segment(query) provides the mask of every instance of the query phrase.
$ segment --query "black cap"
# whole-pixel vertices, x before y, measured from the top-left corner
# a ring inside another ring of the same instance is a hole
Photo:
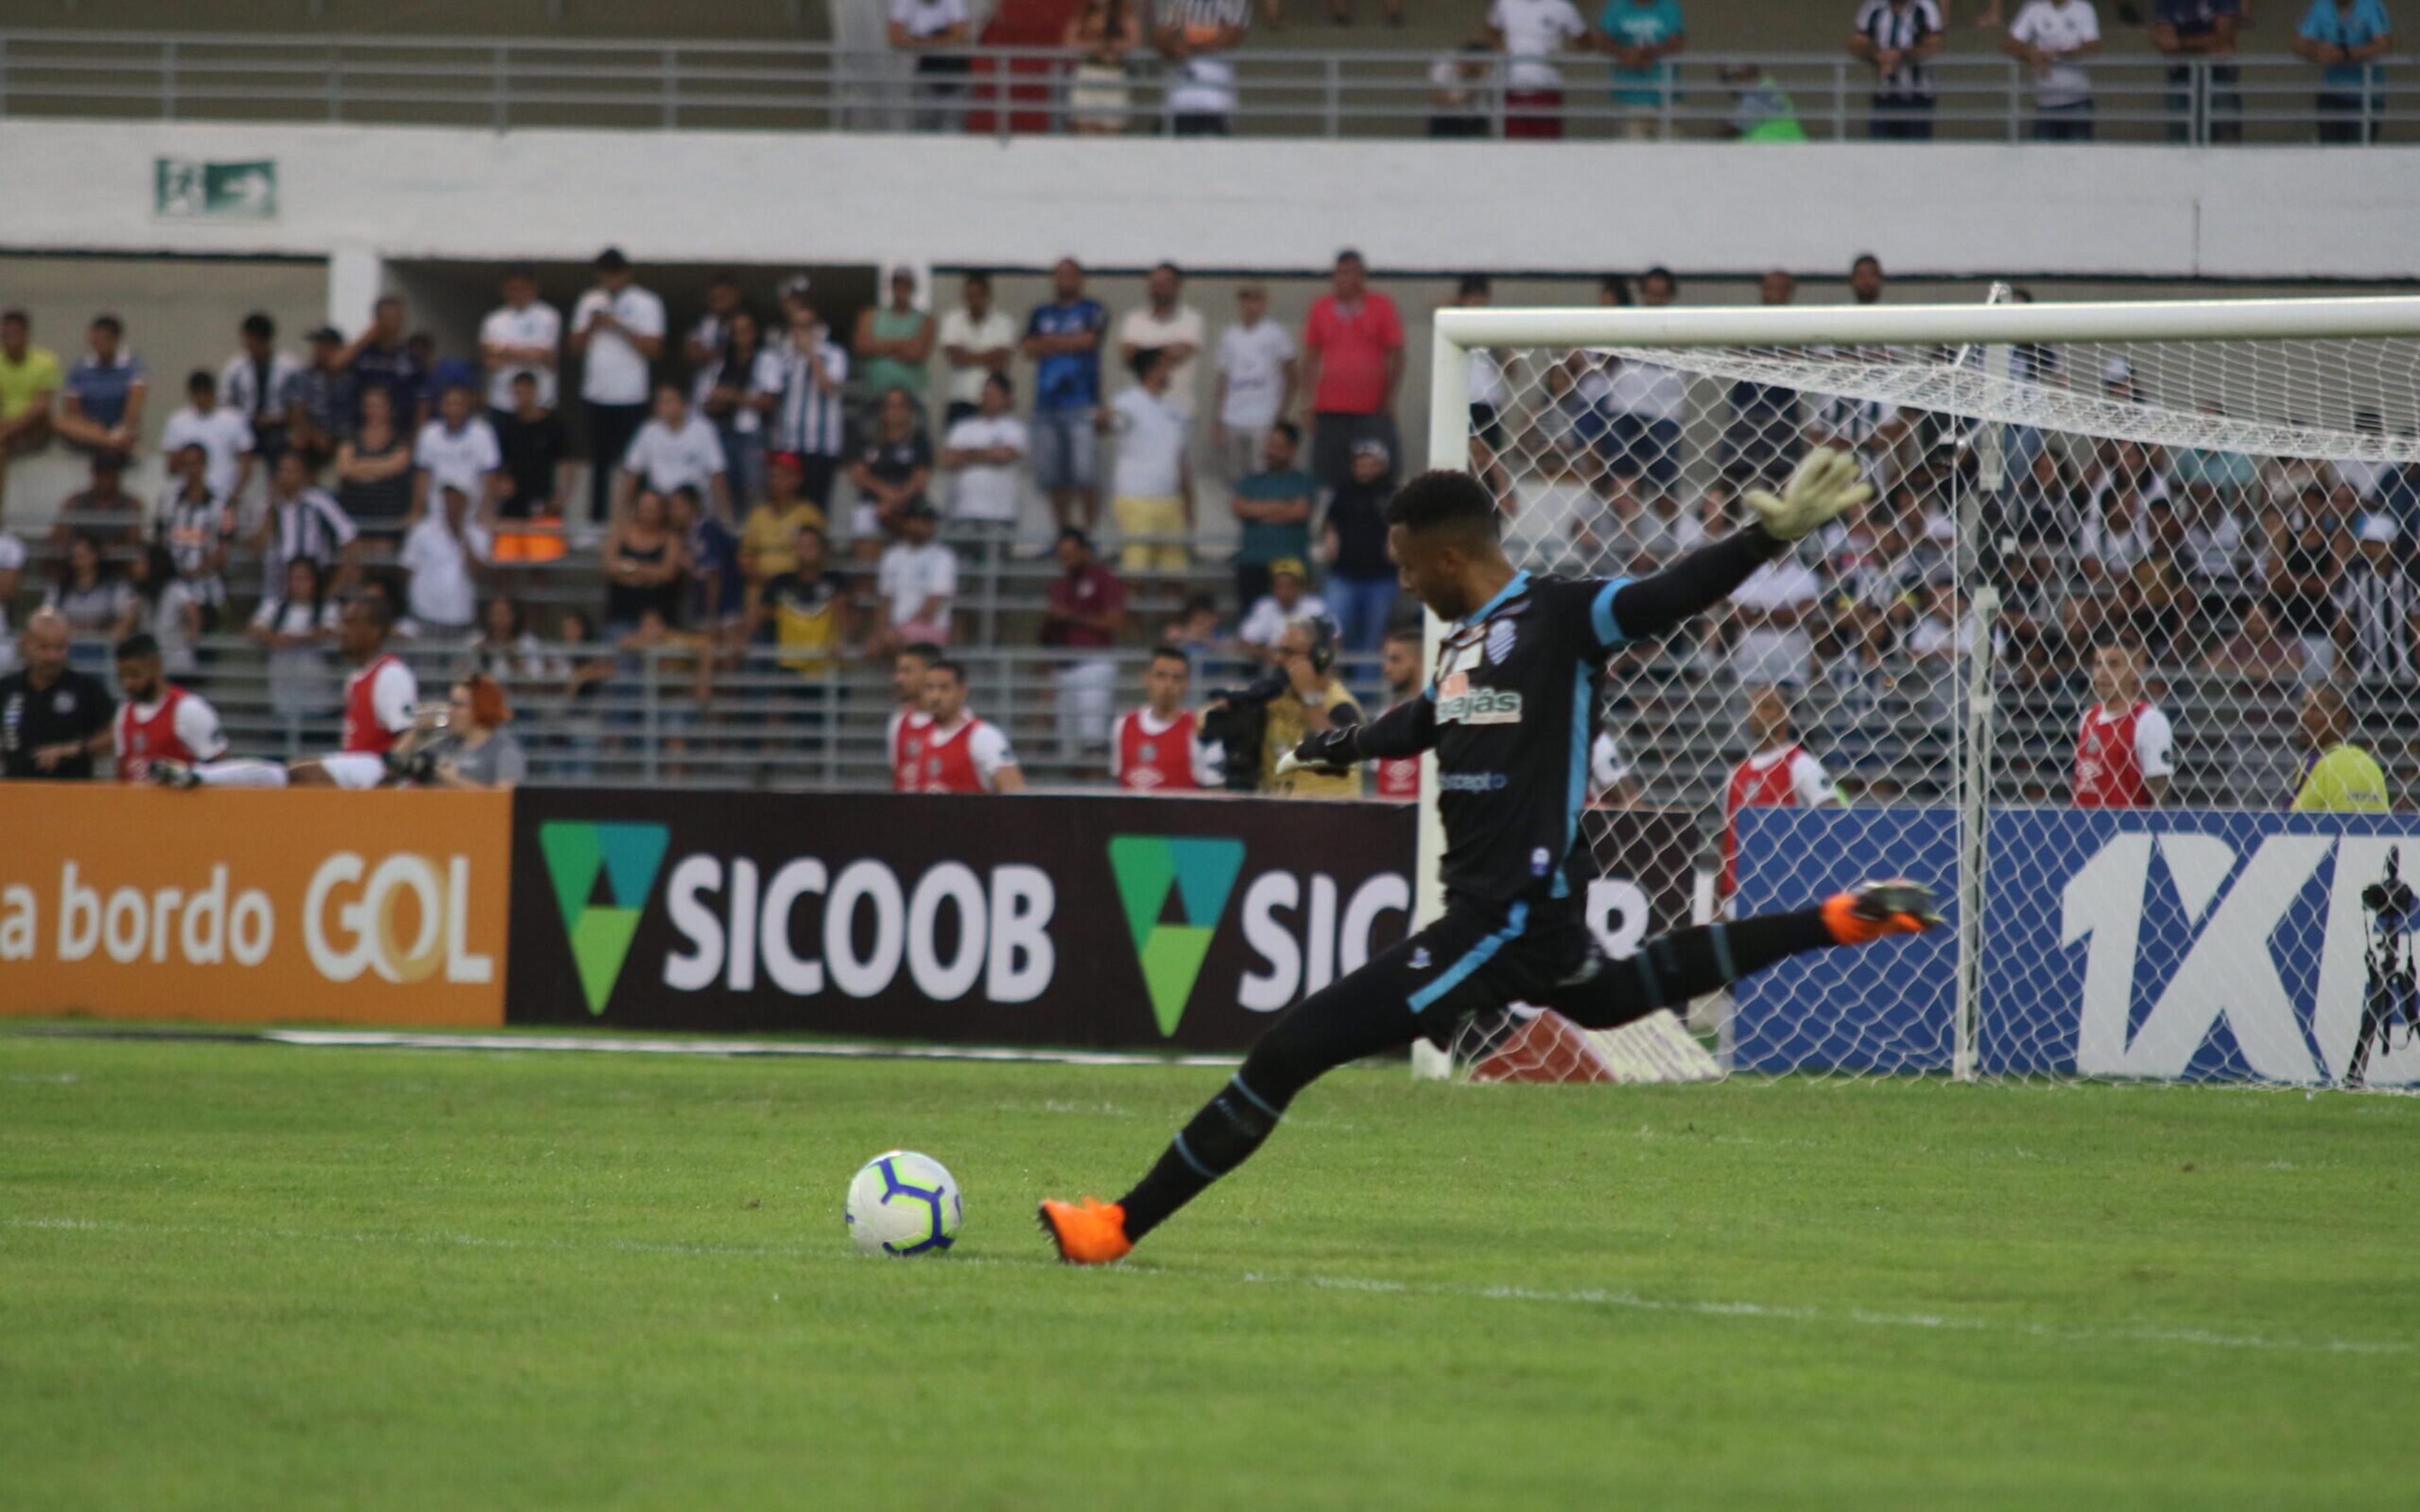
[[[630,264],[624,253],[617,247],[608,247],[596,257],[592,266],[598,271],[614,272],[628,270]]]
[[[325,344],[343,345],[345,341],[343,333],[333,326],[323,325],[314,329],[306,334],[306,340],[313,344]]]

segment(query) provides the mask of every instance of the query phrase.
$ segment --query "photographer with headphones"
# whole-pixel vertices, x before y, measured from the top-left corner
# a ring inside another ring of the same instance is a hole
[[[1284,676],[1284,687],[1267,704],[1261,748],[1260,792],[1277,795],[1326,798],[1360,796],[1362,788],[1357,769],[1329,775],[1301,769],[1279,778],[1275,771],[1279,760],[1310,735],[1363,722],[1363,715],[1334,671],[1340,644],[1336,622],[1321,616],[1296,619],[1286,626],[1276,652],[1277,670]]]

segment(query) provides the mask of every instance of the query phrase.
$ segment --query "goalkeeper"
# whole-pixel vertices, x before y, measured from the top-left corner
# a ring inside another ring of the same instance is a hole
[[[1676,931],[1620,963],[1604,956],[1582,918],[1589,856],[1576,842],[1589,780],[1589,749],[1606,655],[1624,644],[1659,636],[1725,598],[1754,572],[1870,494],[1848,455],[1819,449],[1795,471],[1783,494],[1750,493],[1759,521],[1641,579],[1559,579],[1516,570],[1498,543],[1496,501],[1466,474],[1435,471],[1410,481],[1388,504],[1389,544],[1404,587],[1450,625],[1427,691],[1370,722],[1309,735],[1288,760],[1316,771],[1437,750],[1447,908],[1442,918],[1308,999],[1258,1041],[1235,1076],[1183,1129],[1152,1169],[1119,1203],[1043,1201],[1040,1219],[1065,1261],[1109,1263],[1260,1148],[1301,1089],[1332,1068],[1426,1038],[1443,1046],[1466,1015],[1517,1000],[1552,1008],[1590,1029],[1611,1028],[1716,989],[1795,953],[1921,932],[1941,922],[1931,891],[1911,882],[1869,883],[1806,910]]]

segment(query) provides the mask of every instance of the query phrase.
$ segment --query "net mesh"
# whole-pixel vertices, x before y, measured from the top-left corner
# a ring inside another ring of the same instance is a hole
[[[1612,660],[1596,755],[1600,931],[1619,953],[1652,928],[1805,904],[1870,875],[1912,875],[1953,902],[1951,927],[1910,944],[1802,959],[1693,1009],[1690,1020],[1729,1072],[2109,1076],[2382,1086],[2420,1082],[2420,1042],[2389,861],[2420,858],[2420,825],[2404,816],[2420,762],[2413,646],[2420,595],[2410,569],[2420,501],[2420,341],[2337,339],[1885,347],[1470,349],[1468,464],[1499,497],[1510,551],[1533,572],[1636,576],[1745,520],[1745,490],[1777,486],[1811,446],[1853,451],[1877,498],[1751,579],[1724,609]],[[1521,1018],[1473,1026],[1453,1056],[1460,1072],[1484,1080],[1522,1055],[1569,1057],[1574,1045]]]

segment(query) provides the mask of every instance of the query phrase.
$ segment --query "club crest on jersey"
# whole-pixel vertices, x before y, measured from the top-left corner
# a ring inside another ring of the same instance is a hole
[[[1501,664],[1508,659],[1515,644],[1517,630],[1516,621],[1509,618],[1495,620],[1489,626],[1485,637],[1484,653],[1486,661]]]
[[[1443,679],[1438,687],[1435,717],[1440,724],[1459,724],[1474,726],[1519,724],[1523,717],[1524,701],[1519,691],[1474,687],[1466,671],[1455,671]]]

